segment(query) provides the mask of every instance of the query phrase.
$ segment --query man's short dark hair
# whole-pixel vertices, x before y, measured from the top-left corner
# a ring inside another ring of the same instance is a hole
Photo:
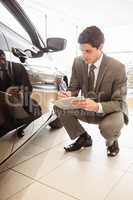
[[[84,44],[87,43],[91,45],[92,47],[96,47],[97,49],[101,46],[100,45],[104,43],[104,35],[100,29],[98,27],[94,26],[92,26],[85,28],[80,34],[78,39],[78,43],[80,44]]]

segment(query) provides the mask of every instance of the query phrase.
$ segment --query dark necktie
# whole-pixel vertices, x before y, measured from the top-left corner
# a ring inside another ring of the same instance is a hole
[[[92,64],[90,67],[88,78],[88,91],[92,92],[93,90],[94,92],[94,88],[95,76],[94,69],[97,67]]]

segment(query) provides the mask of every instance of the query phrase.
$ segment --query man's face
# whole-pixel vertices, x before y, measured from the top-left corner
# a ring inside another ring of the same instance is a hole
[[[86,43],[84,44],[80,44],[80,49],[82,53],[82,56],[84,60],[87,64],[91,64],[95,63],[100,56],[101,54],[101,49],[100,48],[98,49],[94,47],[93,48],[90,44]]]

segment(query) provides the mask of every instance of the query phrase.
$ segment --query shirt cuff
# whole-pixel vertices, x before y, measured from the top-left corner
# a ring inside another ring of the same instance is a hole
[[[101,103],[98,103],[99,108],[97,112],[98,113],[104,113],[103,110]]]

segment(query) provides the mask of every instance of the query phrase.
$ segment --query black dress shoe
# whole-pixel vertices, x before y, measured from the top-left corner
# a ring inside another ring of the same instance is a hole
[[[114,141],[112,145],[107,147],[107,156],[112,157],[116,156],[119,152],[119,147],[117,139],[116,141]]]
[[[64,147],[64,148],[66,152],[70,152],[78,150],[82,148],[83,147],[88,147],[92,146],[92,141],[91,136],[90,136],[86,133],[82,135],[75,141],[75,142],[71,144],[66,147]]]

